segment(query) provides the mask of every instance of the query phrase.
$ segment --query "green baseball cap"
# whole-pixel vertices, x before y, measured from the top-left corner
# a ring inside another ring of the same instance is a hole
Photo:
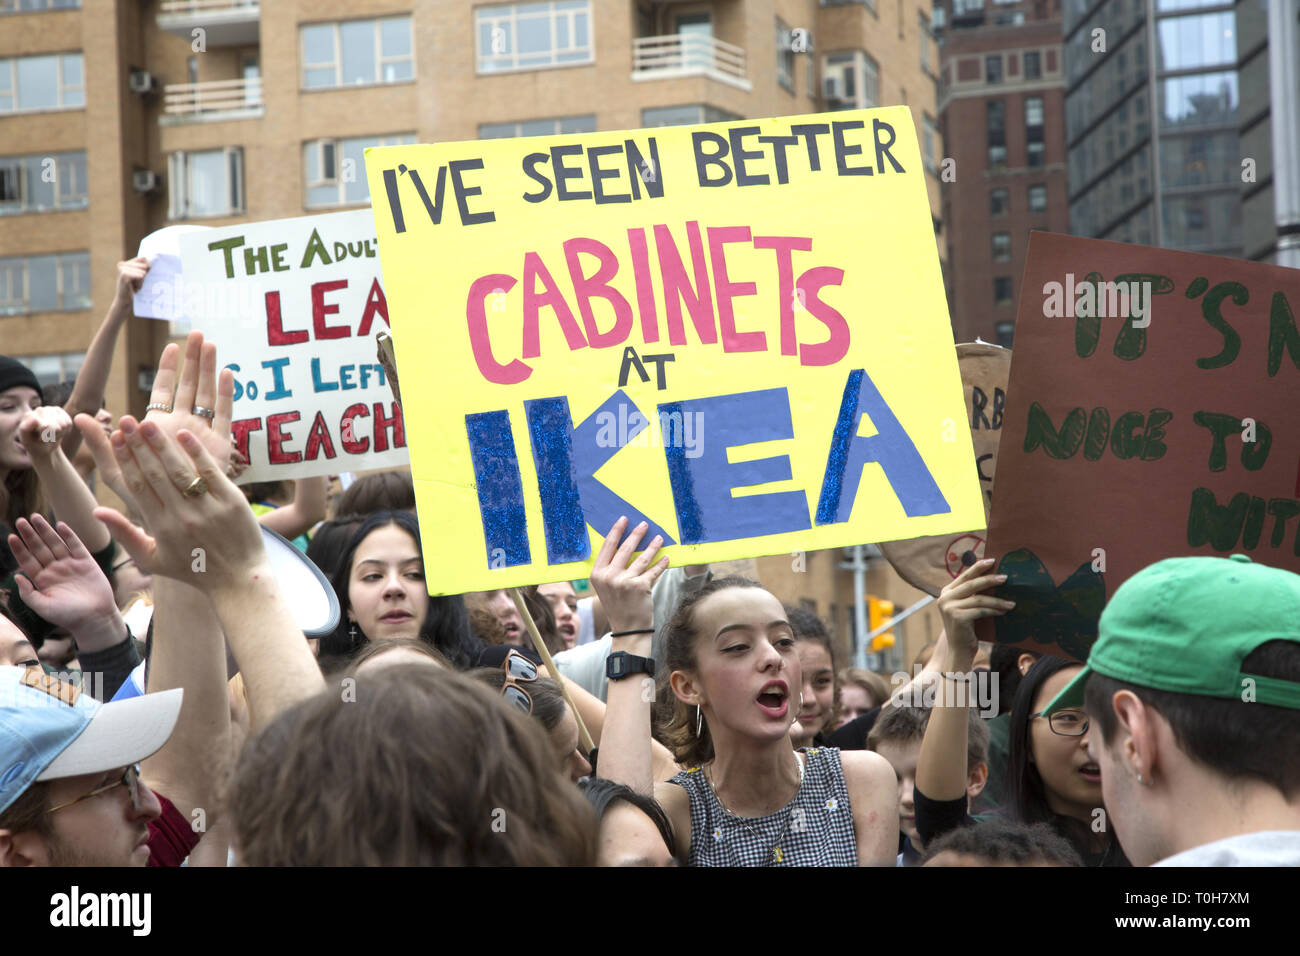
[[[1166,559],[1144,568],[1121,585],[1103,610],[1086,666],[1044,710],[1044,714],[1083,706],[1086,682],[1093,673],[1164,692],[1242,700],[1247,678],[1252,681],[1254,698],[1257,702],[1300,710],[1300,683],[1245,673],[1241,662],[1262,644],[1278,639],[1300,643],[1300,574],[1253,563],[1245,554],[1234,554],[1229,557],[1185,557]]]

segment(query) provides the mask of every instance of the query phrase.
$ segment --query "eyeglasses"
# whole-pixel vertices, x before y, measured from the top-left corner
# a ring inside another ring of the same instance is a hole
[[[1079,737],[1087,733],[1090,723],[1086,713],[1080,710],[1061,710],[1045,716],[1042,712],[1029,715],[1031,719],[1047,716],[1051,731],[1058,735],[1070,737]]]
[[[141,808],[141,798],[140,767],[138,763],[127,766],[121,778],[114,782],[98,788],[71,801],[44,811],[48,814],[65,808],[123,785],[127,786],[129,792],[133,810],[138,813]]]
[[[506,680],[501,689],[502,696],[525,713],[531,715],[533,707],[532,697],[525,688],[519,686],[519,682],[530,682],[538,680],[538,672],[535,664],[516,650],[510,650],[500,666],[506,674]]]

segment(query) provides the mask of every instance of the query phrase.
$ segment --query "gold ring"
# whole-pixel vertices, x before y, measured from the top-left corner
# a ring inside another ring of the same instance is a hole
[[[195,477],[183,491],[183,495],[190,498],[196,498],[202,496],[208,489],[208,484],[206,479],[200,475]]]

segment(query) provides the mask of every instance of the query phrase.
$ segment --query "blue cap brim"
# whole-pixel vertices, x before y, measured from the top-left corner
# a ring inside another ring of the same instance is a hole
[[[1085,665],[1083,669],[1041,712],[1045,715],[1049,715],[1057,711],[1065,709],[1082,708],[1084,701],[1086,683],[1093,672],[1090,666]]]

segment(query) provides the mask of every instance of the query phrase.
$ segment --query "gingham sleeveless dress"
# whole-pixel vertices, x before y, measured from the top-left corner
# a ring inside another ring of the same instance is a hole
[[[679,772],[671,781],[688,791],[691,821],[691,845],[688,863],[692,866],[857,866],[856,842],[851,808],[838,748],[810,748],[804,751],[806,766],[801,786],[792,803],[772,814],[755,818],[736,818],[723,809],[700,767]]]

